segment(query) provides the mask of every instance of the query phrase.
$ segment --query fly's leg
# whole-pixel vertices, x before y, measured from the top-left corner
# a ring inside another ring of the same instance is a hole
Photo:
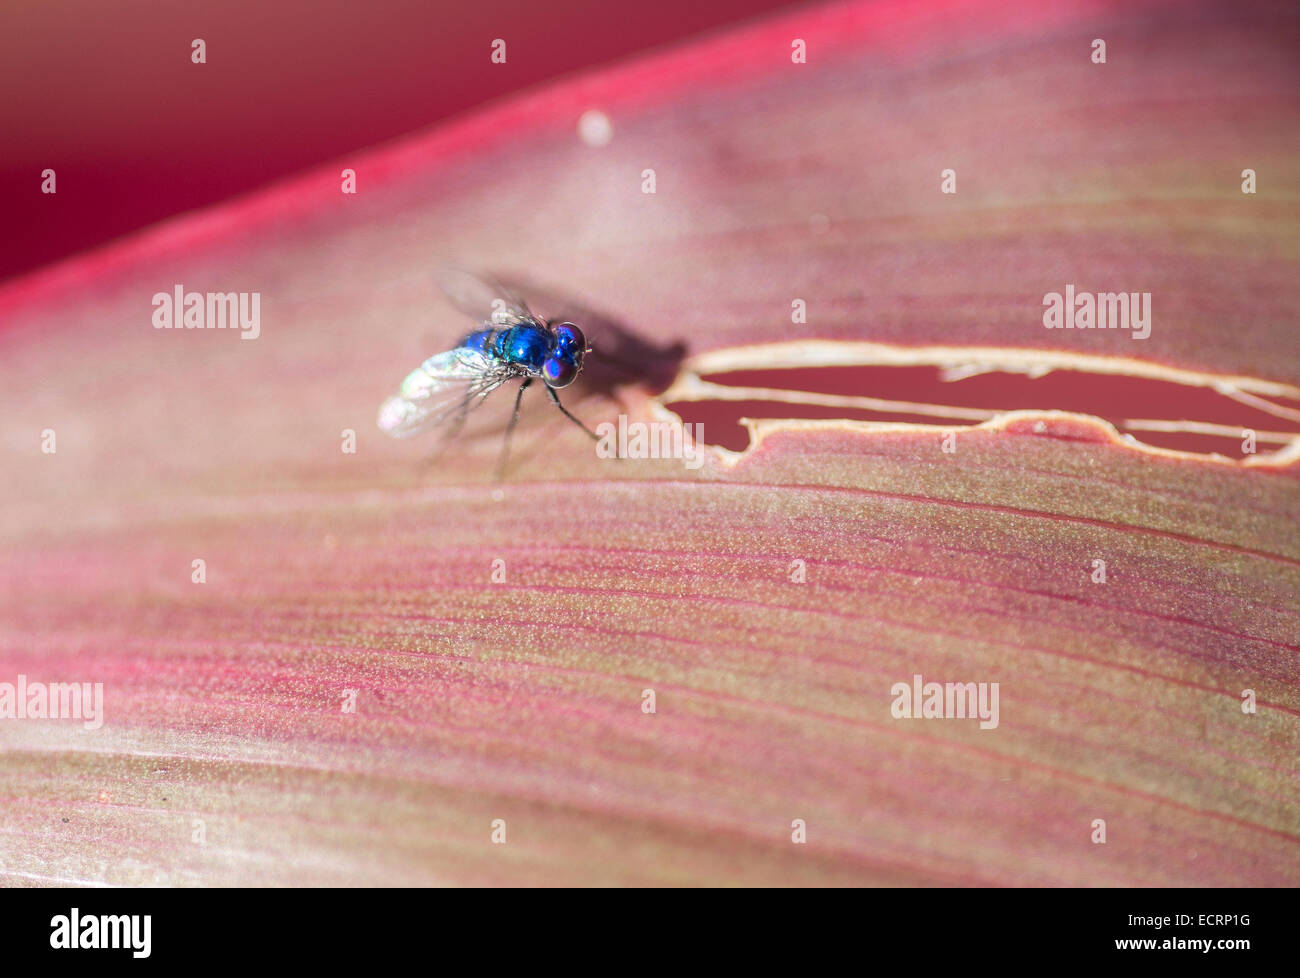
[[[569,419],[586,433],[595,440],[600,441],[600,436],[589,428],[580,420],[569,412],[560,402],[554,389],[547,385],[546,389],[550,398],[557,408]]]
[[[534,379],[533,377],[526,377],[518,390],[512,417],[506,429],[502,451],[496,472],[496,480],[499,481],[503,478],[508,457],[510,444],[513,431],[519,418],[521,402],[524,391],[531,385]]]

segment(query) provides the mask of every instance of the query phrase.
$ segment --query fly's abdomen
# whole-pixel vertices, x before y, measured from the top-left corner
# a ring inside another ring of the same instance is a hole
[[[500,333],[507,332],[496,329],[484,329],[470,334],[461,342],[460,346],[482,354],[495,355],[494,340]]]

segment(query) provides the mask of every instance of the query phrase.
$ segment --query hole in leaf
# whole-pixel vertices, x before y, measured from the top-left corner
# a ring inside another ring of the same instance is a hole
[[[814,366],[714,369],[687,376],[665,394],[665,404],[688,424],[702,423],[705,442],[735,451],[748,449],[751,436],[741,419],[831,419],[927,425],[950,428],[979,424],[1006,412],[1020,410],[1066,411],[1108,420],[1122,434],[1150,447],[1243,459],[1249,431],[1253,433],[1256,454],[1266,457],[1300,438],[1300,397],[1263,396],[1205,376],[1198,383],[1120,372],[1053,367],[1035,376],[1030,368],[986,369],[973,354],[964,360],[958,350],[944,350],[941,363],[832,363]],[[709,367],[725,362],[727,350],[706,355]],[[740,359],[752,364],[763,348],[747,348]]]

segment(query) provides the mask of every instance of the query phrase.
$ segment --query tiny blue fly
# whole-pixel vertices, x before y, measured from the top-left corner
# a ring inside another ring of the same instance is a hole
[[[523,393],[536,379],[541,379],[552,402],[561,412],[593,438],[599,438],[561,404],[555,390],[569,386],[579,374],[589,349],[582,331],[571,322],[549,322],[534,315],[518,295],[461,271],[447,270],[440,275],[442,288],[454,305],[480,321],[483,327],[465,336],[455,348],[428,358],[404,379],[398,392],[380,406],[378,422],[380,429],[394,438],[406,438],[450,422],[452,435],[461,428],[471,410],[483,402],[489,394],[511,380],[521,379],[513,414],[507,428],[498,475],[504,470],[511,435],[518,419]]]

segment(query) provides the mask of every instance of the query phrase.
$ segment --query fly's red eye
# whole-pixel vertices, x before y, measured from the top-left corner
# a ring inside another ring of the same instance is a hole
[[[556,352],[558,356],[576,359],[580,358],[586,347],[585,338],[581,330],[575,325],[571,323],[563,323],[556,327],[555,331],[556,339]]]
[[[553,357],[545,360],[542,366],[542,377],[551,388],[560,388],[569,385],[576,377],[578,373],[578,367],[570,360]]]

